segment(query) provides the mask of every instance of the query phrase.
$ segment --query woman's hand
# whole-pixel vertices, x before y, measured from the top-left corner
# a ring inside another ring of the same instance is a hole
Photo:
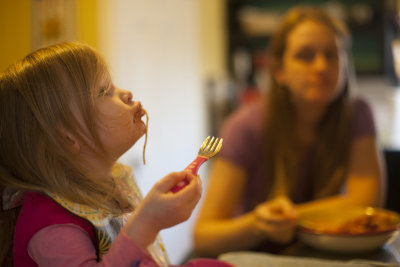
[[[286,243],[290,242],[293,238],[295,233],[295,228],[297,216],[295,210],[293,203],[286,197],[282,196],[274,199],[270,201],[265,202],[259,205],[254,209],[253,213],[255,217],[255,224],[258,232],[266,236],[266,238],[279,243]]]
[[[129,237],[144,248],[153,242],[160,230],[176,225],[188,219],[199,200],[201,196],[202,186],[200,178],[187,171],[175,172],[169,174],[155,184],[134,212],[131,217],[125,225],[124,230]],[[177,183],[186,178],[190,183],[179,191],[175,193],[170,191]]]

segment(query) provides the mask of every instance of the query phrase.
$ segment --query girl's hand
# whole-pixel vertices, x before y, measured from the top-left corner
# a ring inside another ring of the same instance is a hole
[[[288,243],[293,239],[295,232],[296,221],[297,217],[293,203],[285,196],[281,196],[274,199],[270,201],[265,202],[259,205],[255,208],[253,212],[255,216],[255,223],[257,231],[266,236],[266,238],[279,243]]]
[[[131,217],[125,225],[124,230],[130,238],[145,248],[154,241],[159,231],[166,228],[171,227],[188,219],[199,200],[201,196],[202,186],[200,178],[187,171],[182,171],[169,174],[155,184],[134,212]],[[171,192],[171,188],[183,179],[187,179],[190,183],[179,191],[175,193]]]

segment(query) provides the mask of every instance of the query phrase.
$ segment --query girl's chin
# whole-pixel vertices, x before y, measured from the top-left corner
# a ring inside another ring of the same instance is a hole
[[[134,127],[135,127],[141,131],[146,131],[146,126],[144,122],[139,118],[139,119],[134,120],[133,125],[134,123]]]
[[[139,140],[143,137],[145,133],[138,133],[138,134],[134,136],[131,140],[132,142],[131,147],[136,144],[138,140]]]
[[[140,131],[142,134],[143,136],[146,132],[146,126],[144,122],[142,121],[140,121]]]
[[[139,139],[143,137],[146,133],[146,127],[143,123],[143,125],[140,125],[137,132],[137,139]]]

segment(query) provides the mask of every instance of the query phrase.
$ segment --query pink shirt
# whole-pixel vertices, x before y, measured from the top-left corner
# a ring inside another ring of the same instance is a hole
[[[95,238],[96,232],[89,222],[69,212],[59,205],[53,200],[45,195],[33,192],[26,192],[24,198],[24,202],[19,214],[14,234],[14,245],[13,250],[15,266],[123,266],[158,266],[147,251],[142,249],[121,230],[112,243],[109,250],[102,257],[101,262],[97,262],[97,238]]]
[[[14,245],[13,250],[15,266],[55,266],[112,266],[125,267],[123,266],[135,267],[158,266],[156,262],[148,252],[140,247],[132,240],[127,236],[123,228],[118,234],[112,243],[109,250],[101,256],[101,262],[97,262],[96,248],[97,242],[95,237],[96,231],[93,231],[92,226],[85,220],[67,211],[50,198],[40,193],[26,192],[23,205],[19,215],[14,234]],[[213,267],[232,267],[232,265],[221,261],[210,259],[195,259],[183,265],[186,267],[198,267],[202,266]]]
[[[157,266],[148,253],[139,247],[127,236],[123,229],[112,244],[109,251],[103,256],[101,262],[97,262],[96,252],[89,234],[79,226],[72,224],[60,224],[46,227],[34,234],[28,244],[28,253],[33,260],[40,266],[50,266],[54,267],[61,266],[83,266],[87,267],[92,266],[144,266]],[[64,242],[59,242],[61,240]]]
[[[158,266],[148,253],[136,245],[126,234],[123,229],[112,244],[110,249],[102,258],[101,262],[96,262],[96,252],[90,237],[87,232],[78,226],[71,224],[65,224],[61,225],[52,225],[44,228],[34,234],[28,244],[28,255],[40,266],[46,267],[71,266],[87,267],[96,266],[115,266],[122,267],[126,266],[133,267],[154,267]],[[201,258],[192,260],[180,267],[235,267],[227,262],[214,259]],[[174,264],[169,267],[179,267]],[[62,245],[58,240],[63,239]]]

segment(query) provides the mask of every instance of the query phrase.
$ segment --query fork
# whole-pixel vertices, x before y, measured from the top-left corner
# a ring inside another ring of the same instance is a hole
[[[217,138],[208,136],[202,144],[198,152],[196,159],[191,162],[185,169],[190,171],[195,175],[197,175],[198,170],[202,164],[208,160],[210,158],[216,155],[220,150],[222,146],[223,140],[222,138]],[[177,183],[171,190],[174,194],[180,190],[190,182],[186,179],[184,179]]]

